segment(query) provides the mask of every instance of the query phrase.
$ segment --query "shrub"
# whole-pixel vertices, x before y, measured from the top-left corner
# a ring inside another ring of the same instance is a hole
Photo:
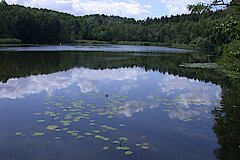
[[[213,50],[214,49],[214,45],[206,38],[199,37],[195,39],[189,44],[196,46],[194,47],[198,48],[203,49]]]
[[[223,53],[221,57],[219,58],[218,62],[223,65],[224,65],[225,68],[230,70],[240,72],[240,40],[236,40],[228,44],[224,45],[223,49]]]

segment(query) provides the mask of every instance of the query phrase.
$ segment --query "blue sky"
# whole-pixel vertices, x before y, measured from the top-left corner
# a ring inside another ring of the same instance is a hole
[[[51,9],[59,11],[65,12],[79,16],[80,15],[96,14],[117,15],[124,17],[131,17],[137,19],[145,19],[148,17],[159,17],[163,16],[168,15],[168,16],[177,14],[188,13],[186,6],[189,4],[194,4],[198,2],[209,2],[212,0],[6,0],[7,3],[12,4],[20,4],[26,6]]]

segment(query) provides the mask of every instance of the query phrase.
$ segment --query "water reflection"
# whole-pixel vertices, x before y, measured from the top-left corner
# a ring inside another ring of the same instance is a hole
[[[172,134],[179,132],[172,123],[175,122],[185,129],[184,133],[197,132],[191,128],[200,128],[199,135],[211,137],[211,140],[216,139],[212,135],[212,128],[217,136],[220,147],[211,142],[205,141],[201,139],[198,141],[196,134],[192,134],[192,144],[197,144],[206,143],[205,148],[196,148],[209,151],[203,159],[212,154],[214,149],[214,153],[217,159],[239,159],[240,155],[239,148],[240,144],[239,137],[240,133],[239,126],[240,119],[239,110],[240,105],[239,98],[240,89],[239,80],[226,77],[221,74],[206,70],[196,70],[184,68],[180,68],[179,64],[185,62],[197,62],[206,61],[205,55],[196,56],[194,53],[190,54],[167,54],[146,56],[146,54],[118,53],[77,53],[73,52],[65,53],[56,52],[46,54],[41,52],[35,54],[30,52],[26,53],[0,53],[0,76],[0,108],[5,111],[9,103],[16,105],[14,102],[18,102],[22,100],[32,101],[31,96],[43,93],[53,97],[61,92],[64,96],[73,94],[80,95],[94,94],[102,96],[107,93],[111,96],[115,94],[129,97],[118,105],[123,109],[118,112],[118,116],[121,116],[134,119],[140,115],[138,121],[144,129],[152,125],[164,127],[169,125],[172,128],[167,128],[167,134],[182,138],[176,138],[176,142],[183,140],[182,145],[188,139],[180,136],[182,134]],[[142,126],[146,121],[144,116],[151,111],[151,116],[156,111],[155,119],[151,121],[144,127]],[[171,146],[166,147],[170,142],[166,142],[161,149],[177,146],[174,141]],[[153,136],[154,141],[160,138],[164,142],[164,138],[158,136],[163,133],[159,131],[156,137]],[[174,148],[175,153],[185,147]],[[0,124],[6,128],[12,126],[1,123]],[[169,121],[158,118],[166,116]],[[209,131],[202,127],[208,126]],[[4,123],[7,119],[1,119]],[[147,128],[155,130],[158,128]],[[153,123],[158,120],[158,124]],[[181,153],[189,154],[184,151]],[[213,116],[215,120],[213,124]]]
[[[147,73],[143,69],[137,68],[132,68],[134,69],[128,68],[111,69],[101,70],[95,70],[83,68],[76,68],[68,71],[55,73],[46,75],[42,75],[32,76],[24,78],[16,78],[10,79],[5,83],[0,82],[0,98],[6,98],[13,99],[24,98],[29,95],[34,94],[40,93],[46,91],[50,97],[53,95],[55,91],[65,88],[69,87],[71,85],[76,84],[80,89],[81,93],[95,92],[99,92],[100,85],[97,85],[101,82],[105,83],[111,83],[111,81],[123,81],[128,85],[127,89],[125,84],[122,88],[122,91],[130,90],[129,89],[138,79],[143,77]]]
[[[140,100],[133,100],[127,101],[121,106],[125,109],[118,113],[130,117],[135,113],[141,112],[145,109],[151,109],[166,106],[166,110],[170,119],[176,119],[186,121],[199,117],[202,114],[209,114],[215,105],[219,105],[221,98],[221,87],[210,83],[205,83],[200,81],[172,75],[167,73],[162,73],[150,71],[146,72],[143,68],[133,67],[135,68],[123,68],[98,70],[82,68],[76,68],[66,71],[43,75],[32,76],[24,78],[18,78],[10,79],[5,83],[0,83],[0,98],[4,98],[15,99],[24,98],[30,95],[40,93],[44,91],[47,92],[48,96],[54,96],[57,91],[63,89],[68,89],[72,86],[77,87],[82,94],[95,93],[103,94],[107,92],[114,93],[118,93],[124,95],[133,94]]]

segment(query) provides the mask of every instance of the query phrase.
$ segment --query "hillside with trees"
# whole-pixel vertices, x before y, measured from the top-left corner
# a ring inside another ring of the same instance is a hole
[[[115,43],[125,41],[153,42],[169,44],[185,44],[194,46],[198,48],[202,48],[210,50],[215,50],[220,63],[224,64],[229,70],[240,71],[239,51],[240,45],[239,41],[240,33],[240,7],[228,5],[224,10],[213,11],[210,9],[206,9],[202,12],[203,6],[197,8],[193,6],[188,6],[192,13],[167,17],[167,16],[159,18],[148,18],[144,20],[136,20],[132,18],[126,18],[115,16],[97,15],[75,16],[65,13],[44,9],[31,8],[18,5],[9,5],[4,1],[0,3],[0,40],[14,39],[15,41],[25,43],[61,43],[74,42],[80,40],[92,40],[105,41]]]

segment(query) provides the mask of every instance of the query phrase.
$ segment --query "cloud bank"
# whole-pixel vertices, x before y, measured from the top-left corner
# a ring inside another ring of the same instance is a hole
[[[131,69],[127,68],[110,69],[100,70],[96,70],[81,68],[75,68],[65,72],[59,72],[46,75],[42,75],[32,76],[25,78],[16,78],[10,79],[5,83],[0,82],[0,98],[17,99],[24,98],[30,95],[37,94],[46,91],[49,96],[53,95],[55,91],[67,88],[75,83],[80,89],[81,93],[95,92],[99,92],[99,86],[97,86],[97,82],[103,82],[108,83],[112,81],[124,81],[133,83],[146,74],[145,70],[138,68]]]
[[[189,11],[187,9],[187,5],[190,4],[195,4],[200,2],[205,3],[210,3],[214,0],[161,0],[161,3],[166,6],[169,12],[168,14],[173,15],[180,14],[189,13]],[[225,0],[225,2],[230,2],[230,0]]]
[[[112,15],[116,15],[124,17],[132,17],[137,18],[141,15],[149,14],[150,12],[149,8],[152,6],[147,5],[143,5],[136,1],[130,0],[121,0],[117,1],[111,0],[62,0],[50,0],[52,1],[46,0],[8,0],[6,1],[10,4],[22,4],[20,5],[35,7],[40,8],[44,8],[56,10],[69,13],[76,15],[100,14]]]

